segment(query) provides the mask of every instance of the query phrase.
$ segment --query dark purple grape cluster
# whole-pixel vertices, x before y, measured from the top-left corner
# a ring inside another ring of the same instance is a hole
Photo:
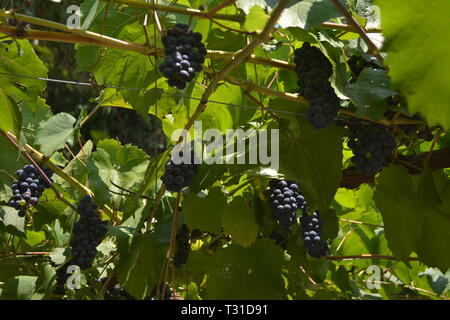
[[[110,288],[109,288],[105,291],[104,298],[106,300],[134,300],[134,299],[124,288],[119,285],[121,284],[117,284]],[[106,282],[106,280],[108,278],[104,278]]]
[[[176,245],[177,249],[174,256],[173,263],[176,268],[179,268],[186,263],[189,256],[190,250],[190,246],[189,242],[190,238],[190,232],[187,226],[188,225],[183,224],[180,229],[176,236]]]
[[[351,135],[349,137],[348,145],[353,151],[354,155],[351,159],[357,170],[366,175],[369,176],[381,171],[382,167],[391,159],[393,152],[397,147],[395,138],[391,135],[386,127],[375,123],[368,123],[360,121],[356,121],[350,124]]]
[[[196,72],[201,71],[207,52],[205,45],[202,42],[202,36],[200,33],[191,31],[188,25],[177,23],[174,27],[168,30],[166,35],[162,39],[165,50],[165,60],[159,65],[159,69],[168,80],[169,86],[175,87],[181,90],[186,88],[187,83],[192,81],[195,78]]]
[[[371,57],[367,60],[361,56],[355,55],[353,55],[347,62],[353,75],[354,75],[355,79],[356,80],[360,74],[364,69],[369,68],[375,69],[378,70],[383,68],[379,65],[375,57]]]
[[[45,189],[51,187],[39,173],[34,165],[27,165],[15,172],[19,180],[14,180],[11,186],[13,195],[10,201],[10,205],[20,212],[18,212],[19,217],[24,217],[27,209],[31,206],[35,206],[39,201],[39,199]],[[49,168],[41,168],[45,175],[51,180],[53,173]]]
[[[164,175],[161,179],[165,186],[168,191],[173,192],[180,192],[184,188],[192,185],[194,175],[198,172],[199,164],[195,164],[195,157],[192,151],[190,159],[190,163],[182,163],[176,164],[173,158],[166,163]],[[182,157],[182,152],[179,156]]]
[[[311,46],[310,43],[305,42],[302,46],[294,51],[295,56],[294,61],[296,65],[296,70],[298,77],[298,84],[300,88],[299,93],[310,102],[310,108],[308,109],[307,118],[310,124],[319,130],[323,129],[332,124],[338,113],[340,105],[340,100],[335,93],[330,83],[329,79],[333,72],[332,65],[325,55],[316,47]]]
[[[322,230],[323,222],[319,216],[319,211],[316,211],[310,216],[307,208],[303,213],[300,219],[300,228],[304,243],[307,250],[308,254],[314,258],[321,258],[329,253],[329,246],[328,242],[322,239]]]
[[[418,130],[417,137],[420,139],[422,139],[426,141],[430,142],[434,139],[434,135],[428,130],[420,130],[419,132]]]
[[[107,231],[107,225],[106,221],[102,221],[96,205],[90,196],[85,196],[77,206],[78,212],[80,215],[80,219],[74,224],[73,231],[73,237],[70,242],[71,250],[72,248],[73,263],[79,266],[82,271],[92,266],[92,264],[97,252],[97,247],[103,240]]]
[[[269,181],[269,199],[272,210],[272,217],[288,234],[292,226],[296,221],[296,217],[295,213],[297,209],[302,209],[305,203],[305,199],[299,192],[299,187],[295,182],[287,180],[279,180],[273,179]]]

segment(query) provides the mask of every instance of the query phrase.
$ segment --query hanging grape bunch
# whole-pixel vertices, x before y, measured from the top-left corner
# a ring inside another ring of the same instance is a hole
[[[275,243],[286,250],[287,240],[291,231],[291,227],[295,224],[296,219],[295,212],[298,209],[302,208],[305,199],[298,193],[298,187],[296,183],[292,181],[280,180],[273,179],[269,181],[269,201],[272,208],[272,218],[281,226],[282,231],[274,229],[270,235],[271,239],[275,240]]]
[[[73,262],[74,264],[79,266],[83,270],[89,268],[92,264],[97,252],[97,247],[103,240],[106,234],[107,230],[106,222],[103,222],[95,204],[90,196],[85,196],[80,202],[77,207],[80,218],[74,225],[73,230],[73,237],[71,240],[70,245],[72,250]]]
[[[355,155],[350,159],[355,165],[357,170],[369,176],[381,171],[383,165],[387,163],[392,157],[393,152],[396,148],[396,143],[395,138],[391,135],[386,127],[375,123],[366,123],[359,121],[355,121],[349,125],[351,132],[348,143],[349,149],[350,147]]]
[[[45,189],[51,187],[39,173],[37,169],[32,165],[27,165],[15,172],[18,177],[18,180],[14,180],[11,186],[13,195],[10,201],[10,205],[20,212],[17,213],[20,217],[24,217],[27,209],[31,206],[37,205],[42,194]],[[47,168],[43,168],[42,171],[49,179],[52,182],[51,178],[54,172]]]
[[[174,256],[173,262],[175,267],[179,268],[186,263],[189,256],[190,249],[189,240],[190,236],[190,232],[187,226],[188,225],[183,224],[181,227],[179,232],[177,233],[176,238],[177,250]]]
[[[172,158],[167,162],[164,174],[161,179],[165,186],[168,191],[173,192],[180,192],[184,188],[192,185],[194,175],[198,172],[199,164],[195,164],[195,157],[194,152],[191,152],[191,156],[188,162],[184,163],[184,162],[177,164],[174,158]],[[180,158],[183,157],[183,153],[180,151]]]
[[[367,60],[361,56],[353,55],[347,62],[350,68],[350,69],[354,76],[354,81],[357,81],[356,80],[360,74],[364,69],[369,68],[379,70],[383,69],[382,68],[377,62],[376,58],[372,57],[368,58],[371,60]]]
[[[300,228],[304,243],[305,246],[309,255],[315,258],[320,258],[328,254],[329,250],[329,246],[327,242],[322,239],[322,230],[323,220],[322,222],[319,215],[319,211],[315,211],[311,217],[308,212],[310,210],[306,207],[300,219]]]
[[[323,53],[316,47],[311,46],[310,43],[305,42],[302,46],[294,51],[295,56],[294,61],[296,65],[296,70],[298,77],[298,84],[300,87],[299,94],[310,102],[310,106],[307,115],[308,122],[318,130],[323,129],[332,124],[339,110],[340,102],[331,85],[329,79],[333,72],[331,63]]]
[[[188,25],[177,23],[174,27],[168,30],[166,35],[162,39],[165,50],[165,60],[159,65],[159,69],[168,80],[169,86],[175,87],[181,90],[186,88],[187,83],[192,81],[195,78],[196,72],[201,71],[207,52],[205,45],[201,42],[203,37],[200,33],[191,31]]]
[[[289,232],[293,224],[295,224],[295,213],[297,209],[301,209],[304,205],[304,197],[299,192],[299,188],[295,182],[286,180],[276,180],[274,179],[269,181],[269,199],[272,209],[272,214],[273,218],[285,231]]]

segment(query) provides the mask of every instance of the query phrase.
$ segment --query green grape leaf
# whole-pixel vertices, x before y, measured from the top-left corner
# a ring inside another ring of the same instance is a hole
[[[439,124],[446,129],[450,129],[450,114],[448,110],[448,103],[450,95],[447,84],[450,74],[450,34],[446,32],[437,32],[437,30],[450,30],[450,22],[447,15],[450,10],[450,2],[446,0],[437,0],[430,2],[426,2],[419,0],[404,1],[400,0],[379,0],[375,3],[381,8],[381,25],[385,39],[383,50],[387,53],[386,64],[390,66],[389,74],[392,79],[393,87],[406,97],[409,109],[412,114],[420,112],[430,125]]]
[[[330,0],[304,0],[291,6],[283,12],[278,22],[282,28],[295,27],[299,27],[303,29],[309,29],[333,18],[343,16]]]
[[[0,130],[4,132],[11,131],[17,135],[19,133],[21,122],[20,124],[21,117],[19,109],[17,105],[12,101],[10,99],[4,92],[0,90],[0,103],[2,106],[2,116],[0,119]]]
[[[23,145],[27,143],[33,145],[36,138],[37,133],[38,129],[43,122],[51,118],[52,114],[50,107],[46,104],[44,99],[39,98],[35,101],[31,102],[25,102],[21,104],[21,127],[19,144]]]
[[[37,56],[28,40],[16,40],[9,42],[0,42],[0,72],[3,73],[0,79],[0,98],[3,105],[6,101],[4,97],[8,97],[12,102],[17,103],[24,101],[31,102],[35,100],[46,87],[46,82],[35,78],[36,77],[47,77],[47,70],[42,61]],[[0,37],[4,36],[0,32]]]
[[[233,242],[241,245],[247,247],[255,242],[259,233],[259,228],[257,212],[253,199],[249,197],[237,196],[230,202],[229,202],[222,215],[222,221],[224,232],[231,235]]]
[[[2,291],[0,296],[0,300],[30,300],[35,292],[36,286],[36,282],[39,277],[32,276],[28,276],[20,275],[22,276],[17,276],[6,281],[2,287]]]
[[[252,32],[258,30],[262,30],[264,27],[269,17],[264,11],[263,8],[257,6],[253,6],[250,10],[250,11],[247,15],[246,20],[244,26],[247,31]]]
[[[118,268],[117,273],[120,284],[133,296],[138,299],[143,299],[150,295],[155,285],[159,282],[160,276],[163,271],[164,261],[167,251],[167,247],[165,246],[156,244],[154,237],[150,234],[147,234],[137,237],[130,252],[126,255],[122,256],[117,267]]]
[[[70,142],[73,138],[72,136],[74,129],[73,127],[76,121],[76,119],[69,114],[65,113],[60,113],[42,123],[42,125],[38,128],[36,136],[36,143],[40,145],[41,151],[49,158],[52,154],[52,153],[61,148],[63,148],[66,142]]]
[[[69,174],[83,184],[85,183],[88,176],[88,169],[86,165],[91,154],[93,149],[93,142],[89,139],[83,146],[79,152],[74,159],[73,159],[65,166],[64,171]],[[81,193],[66,181],[58,176],[57,175],[56,181],[61,188],[70,195],[74,198],[79,198]]]
[[[380,119],[388,109],[387,98],[394,95],[395,91],[390,90],[390,80],[385,71],[366,68],[361,73],[355,83],[349,83],[345,88],[345,94],[355,103],[357,115],[369,117],[373,119]]]
[[[23,217],[19,217],[18,215],[18,211],[12,207],[0,206],[0,222],[6,226],[10,226],[14,228],[18,231],[23,233],[24,231],[25,218]]]
[[[265,7],[266,9],[267,4],[265,0],[236,0],[236,3],[238,7],[244,11],[247,16],[251,11],[252,7],[256,6],[264,9]]]
[[[192,193],[186,196],[183,207],[184,218],[190,230],[198,229],[209,232],[220,233],[221,223],[221,215],[224,211],[227,205],[227,201],[226,196],[218,186],[211,189],[207,195],[201,195]]]
[[[208,278],[208,285],[206,291],[208,299],[250,299],[254,300],[267,299],[276,299],[280,297],[283,289],[283,284],[281,273],[283,254],[282,250],[269,240],[259,240],[248,248],[244,248],[238,245],[231,245],[224,249],[221,249],[212,256],[207,266]]]
[[[131,145],[121,146],[119,142],[115,140],[103,140],[97,144],[97,150],[93,152],[88,161],[89,180],[92,184],[92,189],[94,190],[98,204],[102,205],[106,203],[114,203],[118,205],[122,197],[110,193],[107,189],[118,190],[111,182],[121,187],[129,190],[135,188],[145,173],[149,162],[147,153],[136,147]]]
[[[450,252],[450,214],[443,209],[450,202],[449,193],[450,181],[439,171],[432,173],[428,172],[421,176],[410,176],[405,168],[397,166],[390,166],[382,171],[378,179],[374,199],[382,215],[385,226],[385,232],[390,248],[395,256],[403,260],[407,259],[414,250],[422,261],[432,267],[437,267],[444,272],[450,267],[450,256],[445,252]],[[428,193],[435,193],[435,197],[431,197]]]
[[[298,182],[303,193],[311,209],[318,209],[324,212],[327,210],[339,186],[342,176],[342,142],[343,130],[340,128],[332,127],[319,131],[313,128],[303,120],[298,120],[303,132],[298,137],[292,138],[284,129],[280,129],[280,172],[284,174],[287,178]]]
[[[49,256],[52,262],[57,265],[60,265],[64,263],[69,255],[70,251],[69,249],[65,248],[58,248],[58,247],[53,249]]]
[[[439,270],[435,268],[428,268],[422,272],[417,275],[420,276],[425,276],[427,279],[429,284],[433,290],[435,292],[440,295],[444,294],[445,293],[449,290],[450,290],[450,269],[444,274]]]

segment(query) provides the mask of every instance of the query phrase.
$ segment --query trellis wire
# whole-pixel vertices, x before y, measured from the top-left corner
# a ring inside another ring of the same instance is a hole
[[[37,77],[22,75],[7,73],[0,72],[0,75],[2,75],[14,77],[31,79],[50,82],[75,85],[97,87],[93,83],[72,81],[41,77]],[[260,109],[262,108],[252,106],[236,104],[213,100],[207,100],[208,103],[213,103],[227,106],[232,107],[237,107],[255,110],[265,110],[270,111],[274,113],[285,114],[304,117],[305,115],[304,113],[300,113],[268,108]],[[126,87],[106,85],[102,85],[101,88],[107,89],[126,90],[130,90],[146,92],[151,92],[155,89],[149,89]],[[203,100],[201,98],[193,97],[182,94],[163,92],[159,92],[161,94],[183,98],[187,98],[191,100],[199,101]]]

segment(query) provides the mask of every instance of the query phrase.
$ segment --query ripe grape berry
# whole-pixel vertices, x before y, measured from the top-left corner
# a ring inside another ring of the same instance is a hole
[[[281,227],[285,231],[289,233],[293,224],[295,224],[296,218],[295,213],[297,209],[301,209],[304,205],[305,201],[303,196],[299,192],[299,187],[295,182],[287,180],[279,180],[273,179],[269,181],[269,199],[272,210],[272,217]]]
[[[359,121],[355,121],[349,125],[351,132],[348,143],[349,149],[350,147],[355,155],[350,159],[355,165],[357,170],[369,176],[381,171],[383,165],[391,159],[393,151],[396,149],[396,143],[395,138],[391,135],[386,127],[375,123],[367,123]]]
[[[95,204],[90,196],[85,196],[77,206],[78,212],[80,215],[80,219],[74,224],[73,231],[73,237],[70,242],[71,250],[72,248],[73,263],[79,266],[82,271],[89,268],[92,264],[97,252],[97,247],[103,240],[106,234],[107,230],[106,222],[103,222]]]
[[[176,244],[177,248],[173,261],[175,268],[179,268],[186,263],[189,256],[190,250],[189,240],[190,238],[190,233],[188,228],[187,225],[183,224],[180,229],[176,236]]]
[[[338,112],[340,105],[340,101],[330,83],[329,79],[333,72],[331,63],[323,53],[316,47],[312,47],[309,43],[305,42],[302,46],[294,51],[295,56],[294,61],[296,65],[296,70],[298,77],[298,84],[300,88],[299,93],[310,102],[310,106],[308,110],[307,117],[310,124],[319,130],[323,129],[332,124]]]
[[[304,243],[305,246],[309,255],[315,258],[321,258],[329,253],[329,247],[328,243],[322,239],[322,228],[323,222],[319,216],[319,211],[316,211],[310,216],[307,209],[302,212],[303,213],[300,219],[300,228]]]
[[[200,33],[191,31],[188,25],[177,23],[174,27],[168,30],[166,35],[162,39],[165,50],[165,60],[159,65],[159,69],[168,80],[169,86],[176,87],[181,90],[186,88],[186,84],[194,79],[197,72],[201,71],[207,52],[205,45],[201,42],[203,37]]]
[[[168,191],[173,192],[180,192],[184,188],[192,185],[194,175],[198,172],[199,164],[195,164],[195,157],[192,151],[190,159],[190,163],[184,163],[176,164],[173,158],[169,160],[166,164],[164,175],[161,179],[165,186]],[[180,154],[181,158],[182,156],[181,152]]]
[[[18,177],[18,180],[14,180],[11,186],[13,195],[10,201],[10,205],[20,212],[17,213],[20,217],[24,217],[25,213],[29,206],[34,206],[39,203],[39,199],[45,189],[50,187],[45,180],[39,173],[34,165],[27,165],[15,172]],[[49,168],[41,168],[45,175],[51,180],[53,173]]]

